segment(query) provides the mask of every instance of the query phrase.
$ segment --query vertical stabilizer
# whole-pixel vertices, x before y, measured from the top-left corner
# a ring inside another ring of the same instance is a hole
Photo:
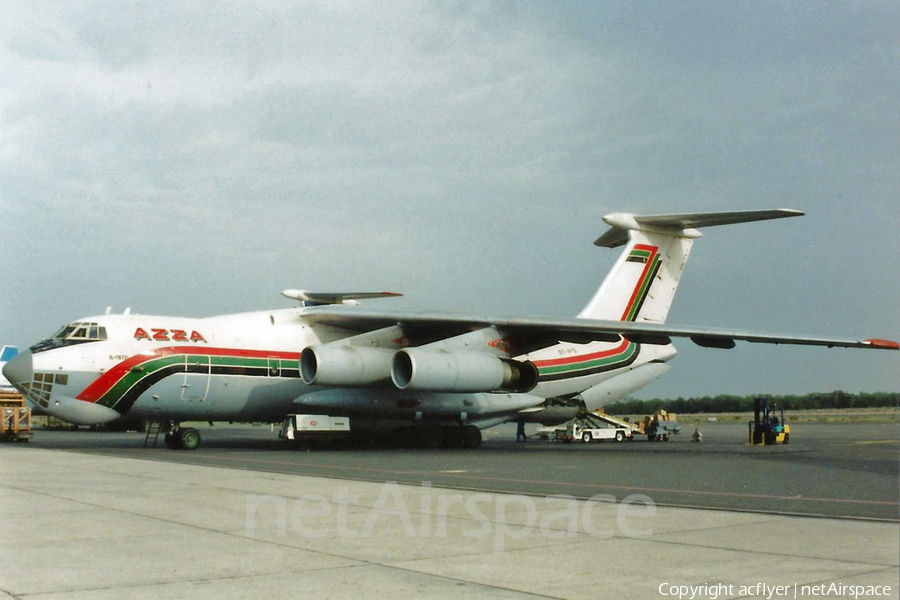
[[[18,353],[18,349],[14,346],[4,345],[0,354],[0,371],[6,363],[14,358]],[[17,391],[13,385],[8,381],[6,377],[0,374],[0,392],[9,393],[14,393]]]
[[[628,234],[628,243],[591,301],[578,316],[583,318],[664,323],[692,246],[693,239],[679,236],[631,230]]]
[[[801,216],[802,212],[784,209],[771,210],[643,216],[624,213],[613,213],[605,216],[604,221],[612,227],[594,243],[599,246],[612,248],[624,245],[624,250],[592,299],[577,317],[581,318],[661,323],[665,322],[694,240],[702,235],[695,228],[796,216]]]

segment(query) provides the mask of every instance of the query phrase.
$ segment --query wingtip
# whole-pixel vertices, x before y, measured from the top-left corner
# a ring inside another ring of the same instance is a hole
[[[882,339],[874,338],[863,340],[863,344],[873,348],[885,349],[894,350],[900,350],[900,343],[895,341]]]

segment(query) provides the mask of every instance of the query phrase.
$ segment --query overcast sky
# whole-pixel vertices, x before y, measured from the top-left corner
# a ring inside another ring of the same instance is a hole
[[[618,253],[593,246],[607,212],[661,213],[785,207],[806,211],[800,219],[708,229],[695,246],[668,322],[773,332],[900,339],[900,5],[894,2],[735,2],[369,3],[7,2],[0,17],[0,204],[4,234],[0,342],[26,347],[72,319],[128,307],[140,313],[199,316],[291,306],[279,293],[283,288],[397,290],[406,297],[369,305],[534,316],[572,316],[588,301]],[[733,351],[702,349],[682,340],[671,372],[637,396],[900,390],[900,353],[739,344]]]

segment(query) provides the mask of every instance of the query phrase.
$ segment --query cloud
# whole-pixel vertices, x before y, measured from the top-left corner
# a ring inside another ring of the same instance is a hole
[[[889,4],[734,6],[683,2],[676,5],[467,3],[321,3],[239,2],[215,5],[175,3],[19,3],[9,5],[0,32],[4,84],[0,89],[0,206],[11,222],[6,242],[16,249],[1,274],[14,285],[3,301],[3,314],[20,316],[0,330],[10,341],[27,344],[55,325],[118,301],[151,312],[203,314],[267,307],[284,287],[399,287],[420,307],[498,312],[572,314],[589,298],[612,259],[589,244],[603,230],[601,216],[615,209],[657,213],[791,205],[811,213],[804,225],[712,232],[699,244],[672,314],[684,323],[773,328],[819,326],[809,312],[821,310],[838,331],[876,330],[900,321],[900,308],[869,298],[900,291],[897,273],[882,266],[898,259],[897,162],[896,8]],[[802,280],[800,299],[773,315],[771,311]],[[878,260],[856,260],[860,240],[878,249]],[[754,277],[758,302],[746,304],[747,269]],[[702,377],[687,368],[683,388]]]

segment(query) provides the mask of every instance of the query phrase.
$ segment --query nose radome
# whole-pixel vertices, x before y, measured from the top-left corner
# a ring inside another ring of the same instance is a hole
[[[12,384],[17,387],[31,382],[33,378],[33,364],[31,351],[27,350],[14,357],[3,366],[2,372],[4,377]]]

